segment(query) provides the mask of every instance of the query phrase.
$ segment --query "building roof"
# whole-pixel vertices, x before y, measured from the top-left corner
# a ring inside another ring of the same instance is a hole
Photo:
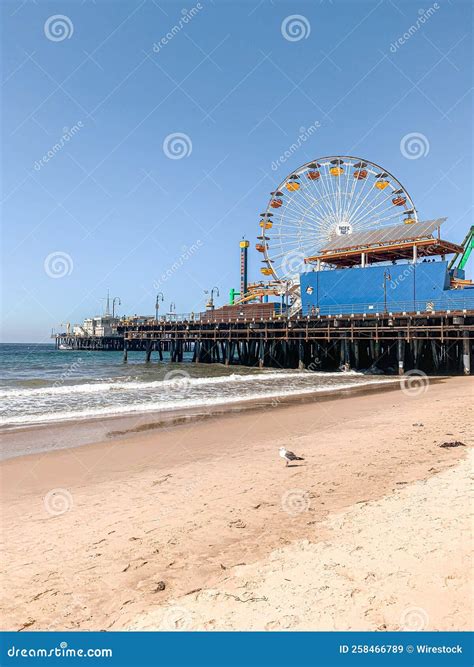
[[[433,238],[432,234],[437,229],[445,222],[447,218],[440,218],[438,219],[408,224],[400,224],[382,227],[368,231],[361,231],[334,237],[320,249],[320,253],[328,251],[366,247],[378,244],[395,243],[401,241],[418,240],[426,238]]]
[[[413,247],[416,246],[418,257],[436,256],[462,252],[461,246],[441,239],[439,229],[447,218],[442,218],[423,222],[388,226],[383,228],[343,235],[333,238],[314,256],[306,258],[305,262],[310,263],[318,261],[337,266],[350,266],[360,264],[362,253],[366,256],[367,261],[373,262],[392,261],[400,259],[410,259],[413,255]],[[438,230],[438,235],[433,235],[434,230]]]

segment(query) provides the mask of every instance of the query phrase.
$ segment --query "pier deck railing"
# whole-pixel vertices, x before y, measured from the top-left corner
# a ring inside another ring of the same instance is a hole
[[[474,297],[469,297],[456,297],[449,300],[416,301],[382,302],[339,304],[327,305],[318,307],[312,306],[304,308],[290,316],[291,320],[303,317],[332,317],[345,316],[424,315],[456,312],[465,313],[474,311]],[[154,324],[160,325],[174,323],[178,324],[189,323],[203,324],[217,322],[239,322],[273,319],[287,319],[286,313],[275,312],[269,319],[268,310],[268,304],[262,304],[261,310],[258,303],[253,308],[251,317],[246,314],[245,309],[239,310],[237,307],[231,315],[228,310],[225,314],[218,309],[194,313],[168,314],[160,316],[157,320],[151,319],[146,322],[147,327]],[[124,325],[128,327],[133,326],[133,322],[129,322]]]
[[[474,294],[470,297],[458,297],[448,299],[427,301],[413,300],[396,302],[390,301],[384,302],[380,302],[341,304],[326,305],[318,307],[313,306],[305,308],[301,312],[302,316],[322,315],[326,316],[359,315],[375,315],[380,314],[397,315],[414,314],[421,315],[439,312],[449,313],[453,311],[462,312],[473,311],[474,307]]]

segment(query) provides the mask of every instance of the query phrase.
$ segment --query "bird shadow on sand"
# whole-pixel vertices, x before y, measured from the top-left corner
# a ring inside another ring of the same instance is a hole
[[[288,466],[284,466],[288,468],[297,467],[305,467],[305,464],[289,464]]]

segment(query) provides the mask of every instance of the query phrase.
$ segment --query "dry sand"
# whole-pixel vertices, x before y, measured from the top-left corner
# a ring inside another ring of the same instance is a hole
[[[470,521],[470,410],[473,384],[471,378],[454,378],[430,385],[427,391],[415,396],[396,390],[249,412],[135,435],[116,441],[3,461],[2,627],[6,629],[353,629],[470,629],[472,625],[472,525]],[[305,462],[286,469],[276,450],[283,444],[305,457]],[[461,440],[466,446],[442,448],[440,443]]]

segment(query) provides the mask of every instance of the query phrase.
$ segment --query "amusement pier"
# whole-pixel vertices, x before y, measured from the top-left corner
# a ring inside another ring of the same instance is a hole
[[[461,245],[451,242],[443,232],[447,218],[420,221],[415,205],[404,186],[389,172],[369,161],[349,156],[327,156],[303,165],[284,179],[272,194],[265,211],[260,216],[256,250],[261,260],[261,281],[248,282],[249,241],[240,241],[240,289],[230,288],[228,305],[216,307],[214,301],[219,288],[212,288],[205,312],[159,315],[160,292],[157,296],[154,316],[117,318],[108,298],[105,315],[53,335],[58,349],[89,350],[122,350],[125,362],[130,351],[143,351],[145,360],[183,361],[185,351],[192,354],[193,362],[317,370],[362,369],[383,373],[471,373],[474,336],[474,283],[466,278],[464,270],[474,245],[474,226],[469,229]]]

